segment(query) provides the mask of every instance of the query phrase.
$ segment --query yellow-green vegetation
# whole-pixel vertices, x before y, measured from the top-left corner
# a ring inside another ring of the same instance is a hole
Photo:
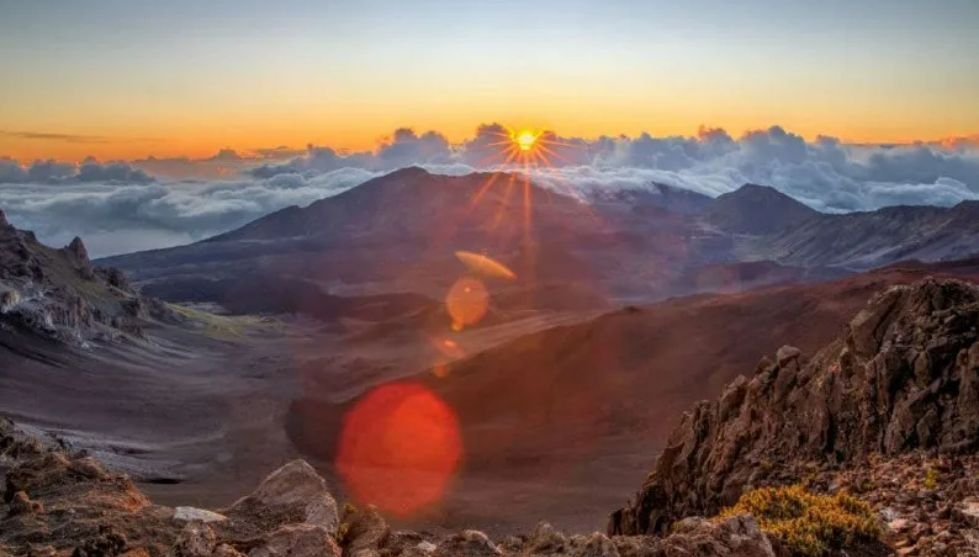
[[[939,475],[938,471],[934,468],[929,467],[926,471],[925,478],[923,483],[925,488],[929,490],[933,490],[937,489],[938,485]]]
[[[251,316],[227,316],[219,315],[177,304],[168,304],[171,310],[188,320],[199,324],[203,329],[205,333],[214,338],[228,340],[242,336],[249,330],[267,324],[262,322],[259,317]]]
[[[741,514],[752,514],[764,532],[772,539],[782,543],[794,555],[809,557],[818,557],[860,542],[878,539],[883,533],[876,515],[868,504],[847,494],[823,495],[810,492],[800,485],[755,489],[744,494],[735,505],[721,512],[723,518]]]
[[[358,511],[357,507],[349,501],[344,503],[342,510],[340,514],[341,520],[334,538],[338,543],[343,544],[350,530],[351,526],[350,520]]]

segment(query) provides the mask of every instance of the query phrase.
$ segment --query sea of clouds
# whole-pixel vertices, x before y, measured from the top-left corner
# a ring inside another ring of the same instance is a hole
[[[480,126],[472,138],[454,146],[441,133],[398,129],[372,152],[346,152],[312,144],[302,151],[279,147],[242,155],[226,149],[207,159],[149,159],[103,163],[90,159],[78,164],[47,160],[25,165],[0,156],[0,207],[16,226],[34,230],[43,241],[56,245],[67,244],[75,234],[83,237],[95,257],[187,243],[237,227],[265,214],[290,205],[303,205],[345,191],[377,175],[414,164],[438,173],[457,174],[502,167],[507,161],[501,144],[508,131],[497,123]],[[979,197],[979,137],[905,145],[848,145],[828,136],[809,141],[778,126],[733,137],[722,129],[701,128],[696,136],[572,138],[546,133],[541,137],[549,164],[531,170],[538,184],[585,198],[608,190],[649,188],[654,181],[716,196],[750,182],[772,186],[821,211],[840,212],[871,210],[890,205],[951,205]]]

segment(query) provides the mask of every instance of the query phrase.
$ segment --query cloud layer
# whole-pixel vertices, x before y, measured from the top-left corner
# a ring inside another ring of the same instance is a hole
[[[25,165],[0,157],[0,206],[17,226],[35,229],[43,240],[63,244],[76,234],[84,235],[94,255],[103,255],[188,242],[218,233],[288,205],[303,205],[348,189],[376,175],[409,165],[422,165],[435,172],[455,174],[502,167],[508,131],[498,124],[485,124],[468,140],[453,145],[438,131],[417,132],[407,128],[397,130],[373,151],[347,152],[312,144],[302,151],[281,147],[255,150],[244,155],[226,149],[207,159],[155,159],[102,163],[89,159],[78,165],[49,160]],[[867,210],[898,204],[953,205],[963,200],[979,198],[979,151],[977,137],[953,138],[939,142],[896,146],[846,144],[828,136],[809,141],[777,126],[733,137],[723,129],[701,128],[695,136],[573,138],[547,132],[540,135],[550,165],[531,170],[539,184],[584,198],[606,190],[648,188],[655,181],[715,196],[749,182],[771,185],[817,209],[836,212]]]

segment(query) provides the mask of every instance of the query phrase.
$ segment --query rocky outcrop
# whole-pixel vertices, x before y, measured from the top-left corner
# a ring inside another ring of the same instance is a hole
[[[152,317],[169,318],[169,312],[163,304],[143,298],[132,289],[124,274],[119,269],[94,267],[83,241],[77,237],[64,249],[54,249],[41,244],[31,232],[19,230],[9,224],[0,211],[0,329],[24,330],[77,345],[86,346],[92,341],[111,339],[123,334],[140,335],[143,323]]]
[[[42,555],[82,557],[411,557],[707,557],[711,556],[774,557],[770,542],[750,517],[740,516],[721,521],[690,519],[681,522],[670,537],[660,538],[649,536],[611,537],[597,532],[587,535],[567,535],[542,522],[530,536],[511,536],[499,543],[478,530],[438,533],[393,530],[375,508],[347,506],[342,520],[338,520],[335,503],[322,478],[304,461],[292,461],[271,474],[251,493],[221,513],[189,507],[170,508],[153,504],[124,476],[107,471],[97,461],[82,454],[71,454],[55,439],[36,439],[17,430],[10,422],[0,418],[0,480],[4,486],[0,515],[0,555]]]
[[[738,377],[714,402],[701,402],[685,415],[635,499],[610,517],[609,532],[613,534],[664,533],[681,518],[694,515],[710,516],[735,502],[745,490],[764,485],[797,482],[816,470],[858,468],[875,456],[893,457],[919,450],[948,455],[975,453],[979,437],[979,287],[958,281],[927,280],[908,287],[894,287],[876,296],[850,323],[844,335],[806,362],[799,351],[788,346],[778,351],[775,362],[764,360],[752,378]]]

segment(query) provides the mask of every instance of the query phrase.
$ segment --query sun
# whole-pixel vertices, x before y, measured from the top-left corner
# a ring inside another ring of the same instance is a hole
[[[532,150],[537,142],[539,135],[529,130],[522,130],[513,135],[513,141],[519,149],[521,151],[527,152]]]

